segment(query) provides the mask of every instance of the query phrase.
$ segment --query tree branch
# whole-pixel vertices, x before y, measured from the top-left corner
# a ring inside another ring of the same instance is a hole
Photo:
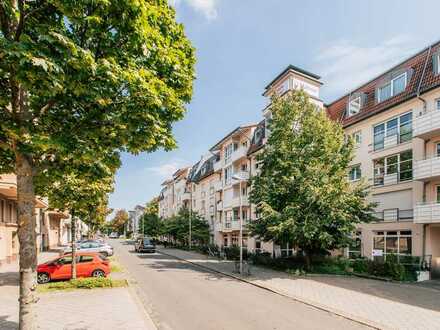
[[[40,115],[43,115],[44,114],[52,108],[55,103],[55,100],[50,100],[47,104],[42,107],[40,111]]]
[[[14,39],[15,41],[19,41],[21,35],[24,27],[25,16],[24,7],[24,0],[19,0],[18,3],[18,7],[20,12],[20,16],[17,28],[15,33],[15,37]]]

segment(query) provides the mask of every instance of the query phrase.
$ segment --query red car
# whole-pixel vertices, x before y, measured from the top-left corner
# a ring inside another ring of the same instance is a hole
[[[76,254],[77,266],[76,265],[77,273],[77,277],[106,277],[110,272],[110,262],[102,256],[96,253],[80,252]],[[37,280],[39,284],[47,283],[52,280],[56,280],[71,279],[71,269],[72,257],[70,253],[53,260],[37,266]]]

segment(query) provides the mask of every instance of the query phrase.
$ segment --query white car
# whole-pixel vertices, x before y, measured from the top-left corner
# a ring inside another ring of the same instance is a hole
[[[111,256],[114,254],[113,249],[110,245],[106,244],[102,244],[94,242],[85,242],[76,245],[76,250],[80,252],[95,252],[105,256]],[[73,252],[71,247],[68,247],[64,249],[64,253],[69,253]]]
[[[109,236],[109,238],[118,238],[119,237],[118,233],[114,232],[112,232]]]

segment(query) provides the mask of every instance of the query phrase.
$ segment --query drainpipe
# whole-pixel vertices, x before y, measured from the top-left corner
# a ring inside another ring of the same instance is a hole
[[[420,92],[422,83],[424,78],[428,62],[430,57],[432,46],[430,46],[428,50],[422,73],[418,86],[417,91],[417,98],[423,102],[423,112],[426,112],[426,100],[420,96]]]

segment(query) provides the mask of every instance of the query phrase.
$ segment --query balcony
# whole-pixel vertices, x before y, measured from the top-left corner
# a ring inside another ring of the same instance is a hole
[[[232,198],[230,205],[233,208],[243,206],[248,206],[249,204],[247,196],[241,196],[241,200],[240,201],[240,196],[239,196]],[[241,202],[241,205],[240,203]]]
[[[234,183],[238,183],[240,182],[249,180],[249,172],[247,171],[239,171],[235,173],[234,173],[232,178],[233,178]]]
[[[191,193],[189,192],[184,192],[182,195],[182,201],[189,200],[191,200]]]
[[[440,134],[440,111],[433,110],[435,111],[430,111],[423,113],[415,118],[413,125],[413,134],[415,137],[419,137],[424,139],[428,139],[436,135]]]
[[[417,180],[424,181],[435,178],[439,178],[440,176],[440,157],[433,157],[433,158],[417,161],[415,162],[414,167],[414,179]]]
[[[420,203],[415,206],[414,213],[414,223],[425,224],[436,223],[440,223],[440,203]]]
[[[239,231],[240,229],[240,220],[238,219],[236,220],[228,220],[224,221],[222,227],[221,231]],[[243,220],[243,230],[247,229],[246,228],[247,220]]]
[[[244,157],[247,157],[247,153],[248,149],[247,147],[240,147],[234,151],[231,156],[231,161],[234,162]]]
[[[214,172],[217,172],[222,170],[222,163],[219,159],[218,161],[215,161],[213,165],[213,168]]]
[[[413,209],[404,210],[396,208],[392,208],[394,209],[387,209],[374,213],[373,215],[378,222],[394,222],[398,221],[401,222],[406,221],[410,221],[414,218],[414,214]]]

